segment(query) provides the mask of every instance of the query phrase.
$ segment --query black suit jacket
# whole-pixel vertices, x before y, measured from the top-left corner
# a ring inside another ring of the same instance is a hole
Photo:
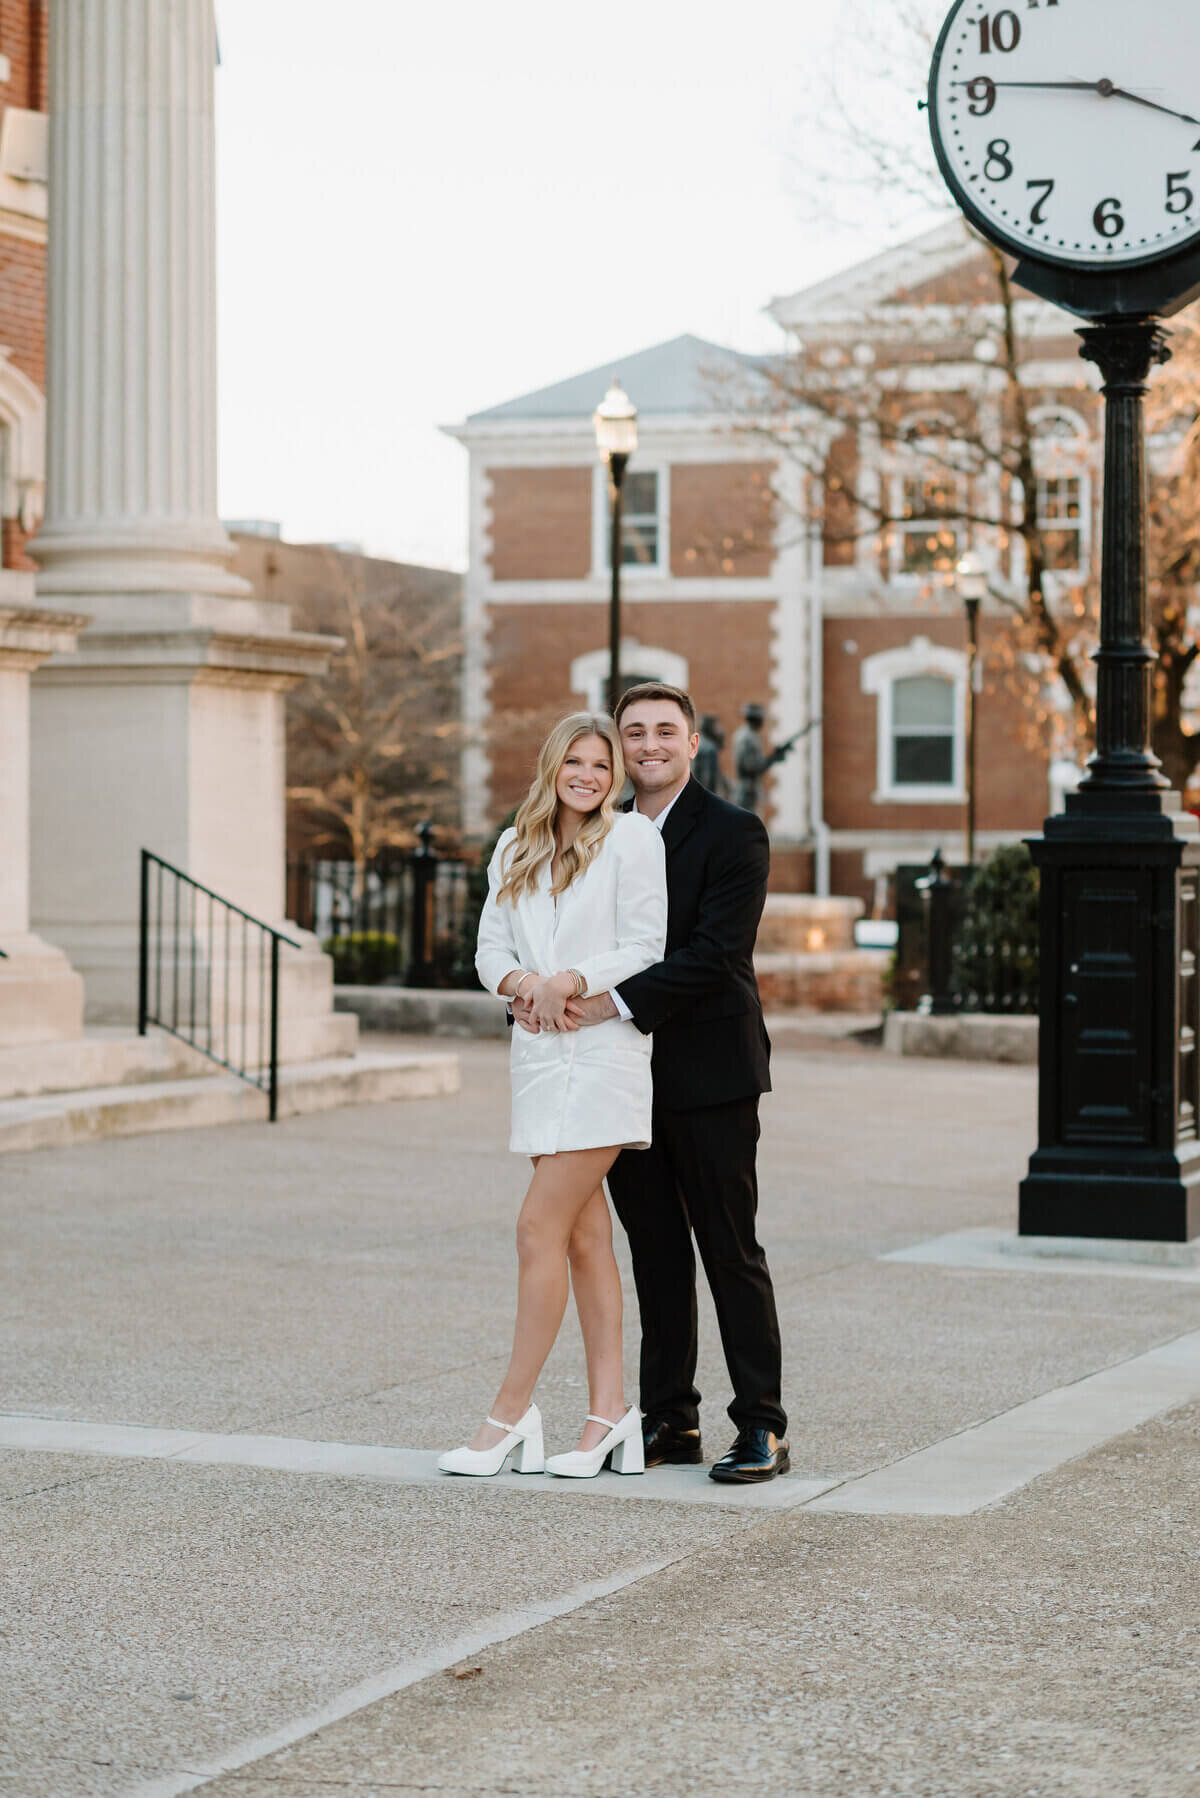
[[[654,1034],[653,1069],[655,1103],[671,1110],[690,1110],[734,1101],[770,1090],[769,1045],[753,968],[753,948],[766,894],[770,841],[759,817],[718,797],[691,778],[672,808],[663,828],[668,890],[668,925],[664,959],[616,988],[641,1032]]]

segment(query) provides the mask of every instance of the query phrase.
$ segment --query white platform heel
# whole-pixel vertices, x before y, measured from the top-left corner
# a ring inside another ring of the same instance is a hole
[[[641,1474],[645,1471],[641,1413],[638,1405],[633,1405],[618,1423],[589,1413],[587,1420],[604,1424],[609,1432],[595,1447],[547,1457],[544,1471],[561,1477],[588,1478],[597,1476],[611,1454],[613,1471],[624,1475]]]
[[[492,1447],[482,1450],[474,1450],[464,1446],[440,1455],[437,1465],[440,1470],[452,1474],[486,1477],[498,1474],[511,1454],[517,1452],[516,1471],[525,1474],[541,1474],[545,1465],[542,1420],[537,1406],[532,1403],[522,1418],[514,1425],[507,1425],[489,1416],[486,1421],[494,1427],[506,1431],[504,1438]]]

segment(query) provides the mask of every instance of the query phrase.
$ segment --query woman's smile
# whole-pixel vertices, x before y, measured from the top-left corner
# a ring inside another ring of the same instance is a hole
[[[556,784],[556,794],[559,802],[577,812],[592,812],[604,801],[612,786],[613,773],[611,755],[607,744],[599,736],[589,735],[579,739],[570,747],[559,772]]]

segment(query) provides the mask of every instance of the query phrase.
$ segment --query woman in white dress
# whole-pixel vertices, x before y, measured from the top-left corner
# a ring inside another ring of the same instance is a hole
[[[661,835],[648,818],[615,810],[625,779],[619,736],[609,718],[577,712],[556,726],[541,749],[535,777],[513,828],[502,834],[489,868],[489,893],[480,922],[476,965],[483,984],[499,997],[531,1000],[531,1029],[513,1028],[511,1044],[512,1120],[510,1150],[532,1157],[534,1172],[517,1222],[518,1298],[512,1357],[487,1420],[469,1444],[439,1458],[447,1473],[496,1474],[514,1453],[518,1470],[590,1478],[608,1459],[618,1473],[643,1471],[640,1411],[625,1405],[622,1366],[622,1295],[603,1180],[622,1147],[646,1148],[651,1136],[651,1039],[619,1017],[583,1031],[571,1024],[564,1011],[570,997],[603,992],[663,958],[667,917],[665,861]],[[560,1328],[572,1284],[584,1340],[589,1386],[589,1415],[577,1450],[546,1459],[534,1387]]]

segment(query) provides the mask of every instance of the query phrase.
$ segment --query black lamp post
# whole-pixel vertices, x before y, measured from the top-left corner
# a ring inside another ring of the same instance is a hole
[[[608,468],[610,493],[610,557],[611,579],[609,624],[610,663],[607,690],[608,713],[614,714],[622,690],[620,673],[622,530],[622,486],[626,466],[637,445],[637,411],[614,375],[611,387],[593,415],[597,447]]]
[[[975,864],[976,822],[976,697],[978,673],[979,627],[980,606],[987,589],[987,574],[981,559],[969,550],[956,564],[955,588],[964,605],[967,625],[968,656],[966,698],[966,862],[968,868]]]

